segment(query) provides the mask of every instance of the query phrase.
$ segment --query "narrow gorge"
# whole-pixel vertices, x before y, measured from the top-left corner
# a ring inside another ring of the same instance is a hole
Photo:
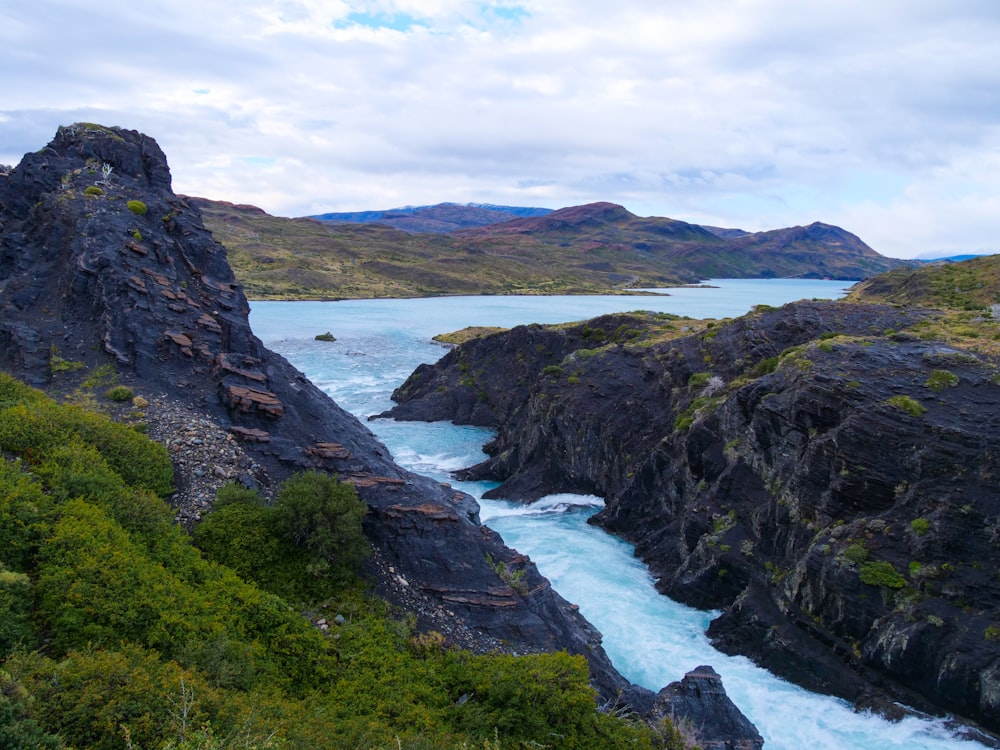
[[[393,396],[398,405],[385,415],[410,420],[447,420],[496,428],[497,436],[484,447],[490,459],[459,473],[462,478],[498,480],[491,496],[532,499],[556,492],[593,493],[606,499],[606,508],[591,521],[634,543],[665,595],[693,606],[723,610],[708,631],[718,649],[743,655],[799,684],[893,716],[905,711],[899,704],[938,714],[952,712],[995,733],[1000,731],[1000,494],[997,488],[1000,448],[1000,367],[986,342],[994,341],[999,323],[986,312],[966,314],[955,324],[940,310],[849,302],[802,302],[776,309],[763,306],[736,320],[700,321],[644,313],[613,315],[566,326],[522,326],[474,339],[452,350],[436,364],[421,366]]]

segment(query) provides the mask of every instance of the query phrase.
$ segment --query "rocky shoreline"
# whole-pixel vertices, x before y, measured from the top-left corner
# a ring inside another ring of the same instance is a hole
[[[635,543],[663,593],[694,607],[723,610],[708,632],[718,649],[742,655],[811,690],[836,695],[893,718],[901,703],[940,716],[953,713],[994,733],[1000,732],[1000,552],[1000,497],[995,482],[995,456],[1000,455],[1000,362],[905,331],[933,316],[918,309],[844,303],[799,302],[689,332],[667,320],[624,313],[568,326],[522,326],[460,345],[434,365],[421,366],[393,395],[398,404],[383,417],[451,421],[497,428],[484,462],[457,475],[500,482],[490,496],[532,498],[565,491],[601,495],[607,504],[591,521]]]

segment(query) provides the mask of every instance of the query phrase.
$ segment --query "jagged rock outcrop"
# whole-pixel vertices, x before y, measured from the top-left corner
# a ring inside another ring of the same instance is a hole
[[[679,729],[702,750],[751,750],[761,746],[763,740],[754,728],[746,726],[746,720],[740,712],[732,713],[732,703],[726,693],[719,675],[712,667],[703,665],[688,673],[682,679],[663,688],[657,696],[656,710],[664,717],[684,717]]]
[[[895,700],[933,712],[953,712],[1000,732],[1000,417],[1000,364],[995,357],[946,345],[924,333],[934,313],[916,309],[844,303],[800,302],[707,327],[650,315],[614,315],[571,326],[524,326],[469,342],[448,353],[437,365],[419,368],[397,392],[391,416],[407,419],[452,419],[499,428],[483,462],[462,475],[503,481],[492,495],[529,500],[552,492],[585,492],[603,496],[607,506],[593,521],[633,542],[665,594],[691,605],[724,610],[708,632],[719,649],[744,654],[799,684],[893,714]]]
[[[587,656],[601,698],[648,710],[654,699],[650,692],[628,684],[613,668],[600,645],[600,635],[539,573],[531,561],[503,545],[498,535],[478,522],[478,505],[467,495],[398,467],[372,433],[254,336],[248,323],[248,303],[226,260],[225,251],[204,227],[197,207],[173,193],[166,158],[154,140],[134,131],[84,124],[61,128],[52,142],[0,179],[0,367],[46,390],[72,390],[86,373],[108,364],[134,389],[159,394],[197,407],[236,438],[256,463],[245,480],[268,488],[298,469],[322,469],[354,483],[369,509],[364,526],[394,584],[419,593],[420,601],[494,642],[518,652],[566,649]],[[524,573],[516,590],[497,573],[499,565]]]

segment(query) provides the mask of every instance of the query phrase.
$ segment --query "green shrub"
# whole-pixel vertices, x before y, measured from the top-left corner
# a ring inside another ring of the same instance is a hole
[[[717,408],[722,399],[718,397],[701,396],[693,400],[689,405],[675,420],[674,428],[678,431],[683,431],[688,429],[699,415],[709,414]]]
[[[910,396],[902,395],[897,395],[887,399],[886,403],[891,406],[905,412],[911,416],[918,417],[925,413],[928,409]]]
[[[146,749],[160,748],[165,738],[178,735],[180,728],[175,711],[180,708],[182,689],[191,697],[185,707],[187,721],[200,725],[212,720],[219,720],[226,710],[219,697],[199,676],[171,662],[162,661],[156,653],[131,645],[119,650],[90,650],[74,653],[59,661],[32,659],[17,665],[22,673],[27,673],[29,687],[35,703],[46,710],[45,727],[71,739],[74,747],[107,750],[129,747],[124,740],[126,730],[131,747]]]
[[[142,216],[146,214],[148,210],[147,206],[143,201],[133,199],[128,201],[126,205],[129,210],[138,216]]]
[[[773,373],[777,367],[780,360],[779,355],[761,360],[750,370],[750,376],[754,378]]]
[[[594,711],[595,693],[588,683],[588,671],[584,658],[562,653],[520,656],[498,655],[488,658],[473,658],[468,664],[454,689],[471,698],[452,711],[457,728],[465,730],[476,736],[488,736],[494,731],[512,747],[533,747],[540,740],[546,748],[606,748],[630,746],[639,739],[625,725],[609,716]]]
[[[34,631],[31,619],[33,609],[31,583],[28,575],[6,569],[0,562],[0,658],[4,657],[18,644],[31,647],[34,640]]]
[[[556,365],[548,365],[543,369],[542,374],[546,376],[556,378],[560,377],[563,373],[563,368]]]
[[[931,522],[926,518],[921,517],[912,520],[910,525],[912,530],[918,535],[922,536],[930,530],[931,526]]]
[[[104,191],[98,186],[93,185],[88,187],[84,190],[84,194],[90,196],[98,196],[102,195]]]
[[[97,367],[80,383],[81,387],[86,388],[95,388],[114,385],[118,376],[113,364],[108,363]]]
[[[193,529],[194,544],[210,559],[232,569],[245,580],[253,582],[265,590],[291,601],[302,602],[321,600],[334,596],[336,582],[327,577],[318,577],[310,573],[313,556],[281,533],[278,508],[266,506],[258,494],[232,483],[220,489],[214,510]]]
[[[50,504],[40,483],[31,475],[23,471],[21,462],[10,461],[0,456],[0,564],[12,570],[21,571],[28,569],[33,551],[40,545],[44,534],[42,519]]]
[[[33,388],[4,372],[0,372],[0,408],[16,403],[38,403],[49,398],[41,391]]]
[[[22,685],[13,680],[7,672],[0,670],[0,747],[12,750],[62,750],[64,746],[58,737],[45,731],[32,714],[36,712],[31,697]]]
[[[108,389],[105,393],[105,397],[110,400],[116,402],[122,402],[129,401],[133,398],[134,393],[130,387],[118,385]]]
[[[335,477],[316,471],[296,475],[284,482],[278,491],[275,507],[277,511],[276,523],[281,532],[297,544],[310,552],[313,556],[312,571],[317,576],[338,579],[350,577],[369,553],[369,545],[363,534],[361,521],[368,509],[359,498],[353,485],[339,482]]]
[[[54,344],[50,350],[49,364],[50,372],[53,374],[76,371],[85,368],[84,362],[68,360],[62,357],[59,349]]]
[[[852,563],[858,565],[866,561],[868,557],[869,553],[864,543],[856,542],[849,545],[843,552],[843,558]]]
[[[884,586],[895,589],[902,589],[906,584],[906,580],[889,562],[883,561],[862,562],[859,573],[861,581],[866,584],[876,586]]]
[[[708,383],[712,376],[712,372],[700,372],[698,373],[693,373],[688,380],[688,386],[696,388],[705,386]]]
[[[214,506],[216,510],[231,503],[248,503],[254,505],[263,505],[265,501],[259,493],[236,482],[231,482],[220,487],[216,494],[216,498]]]
[[[958,384],[959,380],[958,376],[947,370],[940,370],[936,369],[931,372],[925,383],[926,387],[938,392],[950,387],[954,387]]]

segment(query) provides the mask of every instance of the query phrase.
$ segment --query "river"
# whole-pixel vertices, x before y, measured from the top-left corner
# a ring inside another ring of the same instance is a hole
[[[603,632],[605,649],[620,672],[635,683],[657,690],[700,664],[711,664],[721,675],[728,694],[764,735],[767,750],[903,750],[978,750],[985,745],[958,739],[941,720],[910,718],[894,723],[854,710],[845,702],[804,691],[753,665],[747,658],[722,655],[712,647],[703,633],[716,613],[685,608],[656,592],[651,577],[628,544],[585,522],[602,504],[601,498],[567,495],[547,497],[528,505],[480,499],[489,484],[454,482],[448,473],[486,458],[480,447],[492,436],[489,430],[442,423],[416,423],[379,419],[367,423],[391,451],[397,462],[414,471],[448,481],[480,500],[482,520],[500,533],[508,545],[528,554],[564,597],[578,604],[582,613]],[[253,331],[271,348],[281,353],[344,408],[364,420],[391,407],[390,393],[420,364],[437,361],[446,350],[430,337],[472,325],[513,327],[520,324],[576,321],[611,312],[642,309],[698,317],[722,318],[740,316],[756,304],[778,305],[800,299],[835,299],[845,292],[844,282],[780,279],[776,280],[712,280],[707,288],[664,289],[670,296],[504,296],[322,302],[253,302],[251,316]],[[315,341],[316,334],[331,332],[336,342]]]

